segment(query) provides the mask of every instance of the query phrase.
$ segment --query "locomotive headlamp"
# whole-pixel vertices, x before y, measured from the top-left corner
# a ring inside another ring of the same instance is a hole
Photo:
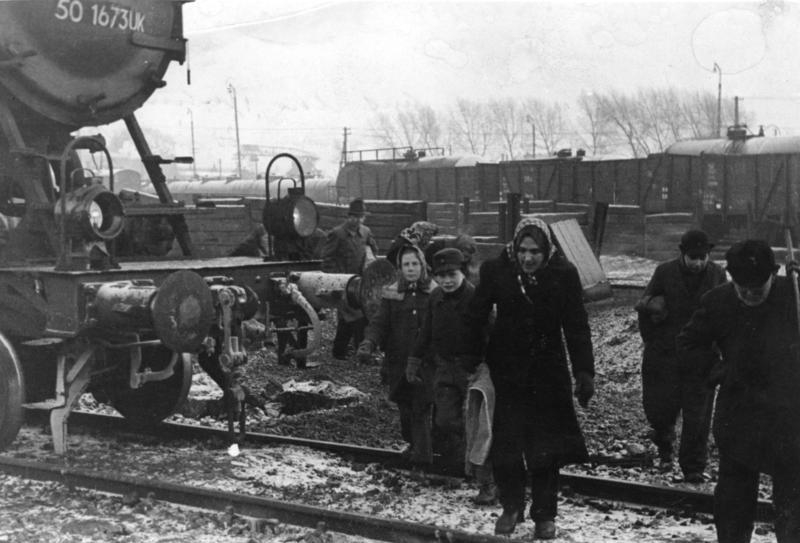
[[[309,237],[316,229],[319,222],[319,214],[316,206],[311,199],[303,195],[301,189],[288,189],[288,195],[278,200],[269,201],[264,207],[263,214],[263,224],[268,233],[277,237]]]
[[[55,206],[55,214],[59,225],[61,220],[62,208],[64,215],[64,226],[69,236],[86,241],[112,240],[122,232],[124,224],[124,213],[122,204],[119,198],[100,184],[93,184],[81,187],[65,195],[65,202],[58,201]]]

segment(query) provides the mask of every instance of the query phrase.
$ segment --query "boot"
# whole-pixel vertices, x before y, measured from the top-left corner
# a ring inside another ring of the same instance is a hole
[[[535,524],[534,539],[545,539],[547,540],[555,538],[556,531],[555,524],[553,520],[546,520],[542,521],[537,521]]]
[[[673,467],[674,456],[671,448],[664,447],[659,449],[659,454],[658,469],[662,472],[670,472]]]
[[[482,465],[478,465],[470,464],[474,467],[475,479],[479,489],[479,493],[471,500],[477,505],[493,505],[497,499],[497,488],[494,481],[491,464],[488,462]]]
[[[513,533],[516,524],[519,520],[520,510],[504,508],[502,514],[496,522],[495,529],[495,535],[508,535]]]
[[[479,486],[479,493],[471,500],[477,505],[494,505],[497,500],[497,488],[495,484],[491,483],[484,483]]]

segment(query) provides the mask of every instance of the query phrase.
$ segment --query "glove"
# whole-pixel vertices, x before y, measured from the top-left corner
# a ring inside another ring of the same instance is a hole
[[[800,263],[793,260],[789,260],[791,261],[786,262],[785,269],[786,267],[786,275],[790,277],[793,273],[796,276],[800,275]]]
[[[645,296],[640,299],[634,307],[636,311],[642,312],[650,316],[651,321],[655,324],[659,324],[665,320],[668,315],[668,311],[666,307],[666,299],[662,296]]]
[[[368,340],[363,340],[359,345],[356,354],[356,358],[359,363],[364,364],[369,364],[371,360],[372,355],[374,348],[374,346],[372,342]]]
[[[590,400],[594,394],[594,380],[593,376],[586,372],[579,372],[575,377],[575,385],[574,394],[577,399],[581,407],[587,407]]]
[[[418,358],[413,357],[409,357],[407,361],[405,372],[406,380],[410,383],[421,382],[422,380],[419,376],[419,371],[421,366],[422,360]]]

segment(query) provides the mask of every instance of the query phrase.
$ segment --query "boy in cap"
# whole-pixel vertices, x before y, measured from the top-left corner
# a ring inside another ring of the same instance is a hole
[[[422,328],[408,359],[406,369],[406,379],[410,382],[421,381],[420,373],[422,362],[426,354],[432,354],[434,366],[433,370],[434,411],[433,434],[434,449],[440,453],[444,467],[456,474],[464,473],[465,451],[465,423],[463,415],[463,407],[466,399],[469,376],[475,372],[479,361],[476,356],[467,356],[461,339],[466,334],[462,317],[476,288],[465,278],[463,270],[465,256],[459,249],[451,247],[440,250],[434,254],[431,262],[433,274],[438,286],[431,294]],[[490,465],[476,466],[475,476],[480,488],[474,502],[483,505],[494,503],[496,493]]]
[[[683,421],[679,451],[679,463],[686,482],[695,483],[703,482],[707,458],[707,445],[714,395],[713,385],[709,385],[696,375],[679,371],[674,339],[699,305],[703,294],[726,281],[725,271],[708,258],[713,245],[702,230],[689,230],[683,235],[679,246],[680,254],[677,258],[661,264],[657,267],[642,297],[635,308],[638,312],[639,329],[644,343],[642,370],[642,394],[644,411],[652,430],[651,437],[658,449],[662,470],[672,470],[676,420],[681,412]]]
[[[361,274],[364,268],[377,254],[378,248],[369,228],[364,225],[366,210],[363,198],[356,198],[349,204],[347,220],[343,223],[332,229],[328,235],[322,253],[322,271],[329,273],[346,274]],[[367,321],[363,312],[342,306],[337,312],[337,328],[332,350],[333,357],[339,360],[346,360],[348,346],[352,337],[355,348],[362,342]]]
[[[727,270],[733,282],[717,287],[703,297],[699,306],[676,340],[682,366],[707,374],[711,371],[712,349],[716,346],[720,353],[723,370],[714,418],[714,437],[719,450],[719,476],[715,491],[714,517],[719,543],[737,543],[750,541],[756,510],[760,473],[772,475],[776,538],[779,543],[800,542],[800,371],[800,362],[797,356],[799,341],[796,302],[791,282],[796,278],[777,277],[774,253],[765,241],[747,240],[733,245],[726,254]]]

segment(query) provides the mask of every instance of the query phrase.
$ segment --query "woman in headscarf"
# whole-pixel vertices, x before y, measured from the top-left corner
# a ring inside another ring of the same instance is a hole
[[[566,464],[586,461],[588,455],[572,401],[572,387],[567,360],[567,350],[575,383],[574,394],[584,408],[593,394],[594,363],[588,318],[582,301],[582,289],[577,269],[563,257],[554,244],[548,225],[539,219],[524,218],[516,227],[514,237],[499,257],[482,263],[478,287],[465,315],[467,334],[464,340],[474,355],[484,354],[496,392],[491,457],[503,511],[496,524],[496,534],[512,534],[517,522],[524,520],[526,468],[532,484],[532,502],[530,514],[535,523],[535,538],[554,539],[559,467]],[[485,347],[478,340],[494,306],[496,306],[496,319]]]
[[[409,243],[398,247],[395,253],[398,278],[396,282],[383,289],[380,309],[375,317],[369,323],[365,331],[365,338],[358,347],[357,358],[362,362],[368,361],[376,347],[380,346],[385,353],[381,375],[388,388],[388,398],[397,404],[400,414],[401,435],[408,444],[405,454],[410,461],[417,464],[430,464],[433,459],[431,439],[432,411],[433,402],[430,378],[410,382],[406,377],[406,363],[410,349],[419,336],[430,294],[435,286],[428,275],[426,262],[422,251],[416,244]]]

